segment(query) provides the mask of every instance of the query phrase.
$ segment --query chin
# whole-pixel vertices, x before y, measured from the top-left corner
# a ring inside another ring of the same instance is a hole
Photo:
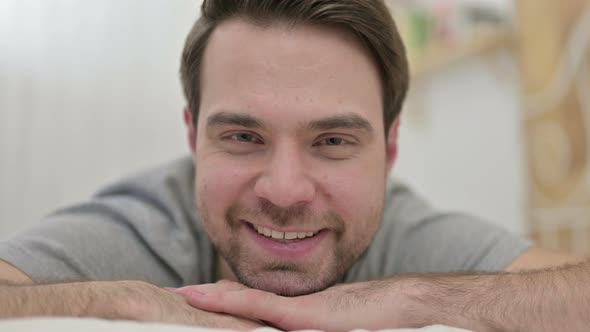
[[[310,294],[318,292],[336,284],[338,278],[322,278],[318,276],[311,276],[306,273],[295,271],[277,270],[279,271],[266,271],[257,273],[254,275],[243,275],[237,274],[239,282],[251,288],[257,289],[273,293],[282,296],[286,296],[290,297]]]

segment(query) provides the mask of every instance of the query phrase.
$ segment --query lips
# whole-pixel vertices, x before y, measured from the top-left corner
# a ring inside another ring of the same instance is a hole
[[[329,233],[326,229],[315,231],[290,232],[273,230],[267,227],[255,225],[246,221],[242,220],[249,234],[257,245],[268,255],[279,258],[291,260],[299,260],[309,256],[317,250],[324,241]]]
[[[272,239],[281,240],[287,240],[304,239],[313,237],[321,231],[299,232],[285,232],[281,231],[273,230],[269,228],[248,223],[250,227],[251,227],[255,230],[260,234]]]

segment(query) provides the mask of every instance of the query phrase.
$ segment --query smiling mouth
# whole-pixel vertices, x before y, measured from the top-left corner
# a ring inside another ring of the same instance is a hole
[[[258,226],[248,222],[245,222],[248,226],[259,234],[275,241],[287,243],[292,242],[296,242],[314,237],[323,230],[312,232],[284,232],[273,230],[269,228]]]

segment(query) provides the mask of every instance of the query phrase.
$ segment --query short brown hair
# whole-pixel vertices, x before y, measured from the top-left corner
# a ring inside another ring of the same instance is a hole
[[[201,75],[204,52],[211,34],[219,24],[231,18],[240,17],[258,24],[266,24],[278,21],[293,24],[336,25],[354,33],[370,52],[380,70],[383,90],[383,117],[386,133],[392,123],[399,114],[409,85],[408,65],[404,47],[392,17],[383,0],[204,0],[202,6],[202,16],[197,20],[189,34],[182,55],[180,71],[184,94],[196,125],[200,105],[201,89]]]

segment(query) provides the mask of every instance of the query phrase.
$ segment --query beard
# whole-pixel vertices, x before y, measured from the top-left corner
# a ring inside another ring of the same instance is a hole
[[[306,206],[283,208],[278,207],[268,201],[260,200],[258,206],[254,209],[244,208],[234,203],[226,212],[223,220],[219,221],[211,220],[204,203],[199,200],[199,209],[204,224],[215,249],[219,256],[225,261],[240,283],[252,288],[270,292],[284,296],[298,296],[317,292],[325,289],[339,282],[366,248],[374,235],[376,227],[368,237],[368,241],[357,241],[351,240],[347,243],[343,241],[346,222],[338,215],[331,211],[320,214],[315,214]],[[263,218],[272,224],[281,227],[297,225],[303,228],[314,229],[326,228],[330,233],[322,241],[331,240],[334,244],[330,250],[319,258],[305,263],[283,260],[257,254],[245,248],[241,237],[244,236],[242,227],[247,227],[242,220],[255,220]],[[223,222],[229,229],[231,236],[223,239],[223,233],[227,234],[227,228],[214,227]],[[371,217],[380,217],[380,213],[372,213]],[[370,224],[380,224],[378,221]],[[225,228],[226,231],[218,231]]]
[[[250,254],[240,252],[236,245],[230,251],[229,255],[220,254],[225,260],[240,283],[252,288],[274,293],[283,296],[299,296],[313,293],[321,291],[337,283],[348,269],[349,266],[339,265],[335,262],[322,265],[317,263],[304,265],[286,262],[270,262],[262,263]],[[355,261],[351,256],[350,261]]]

